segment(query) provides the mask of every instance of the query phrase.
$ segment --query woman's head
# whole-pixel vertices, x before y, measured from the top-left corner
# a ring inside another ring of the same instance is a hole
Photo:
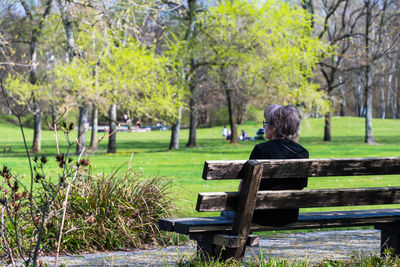
[[[300,119],[298,111],[292,106],[270,105],[265,110],[264,115],[266,123],[266,137],[271,140],[272,139],[278,139],[285,138],[293,140],[296,140],[299,136]]]

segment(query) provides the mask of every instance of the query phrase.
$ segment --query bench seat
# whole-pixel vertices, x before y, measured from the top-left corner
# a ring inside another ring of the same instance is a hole
[[[320,212],[300,213],[299,216],[298,221],[282,226],[264,226],[257,224],[252,224],[250,228],[252,232],[262,231],[285,230],[308,229],[343,227],[366,226],[373,226],[383,224],[400,223],[400,209],[377,209],[373,210],[362,210],[342,211]],[[216,231],[220,233],[224,232],[228,232],[232,230],[233,218],[219,216],[217,217],[197,217],[189,218],[161,219],[159,225],[161,230],[172,231],[183,234],[191,234]]]

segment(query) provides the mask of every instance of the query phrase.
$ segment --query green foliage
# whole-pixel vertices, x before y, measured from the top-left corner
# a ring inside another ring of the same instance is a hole
[[[37,83],[34,85],[29,82],[27,78],[23,75],[17,74],[13,75],[9,73],[5,81],[5,82],[7,89],[7,94],[14,100],[15,104],[20,105],[22,106],[27,104],[30,100],[32,96],[32,94],[40,94],[42,86]]]
[[[156,55],[154,51],[147,48],[134,39],[130,39],[124,44],[120,43],[109,45],[98,33],[94,33],[97,42],[103,45],[103,49],[93,51],[88,48],[89,53],[83,58],[76,58],[69,64],[58,64],[54,69],[53,93],[60,95],[52,98],[63,100],[65,105],[75,102],[79,104],[90,103],[96,103],[105,112],[111,103],[117,102],[122,108],[134,111],[134,116],[145,116],[165,119],[176,117],[176,111],[182,104],[179,87],[176,82],[175,71],[168,68],[170,59],[162,55]],[[89,36],[82,34],[80,42],[88,42]]]
[[[116,101],[125,107],[136,112],[136,115],[145,115],[160,119],[176,116],[177,111],[181,104],[179,96],[179,88],[176,83],[171,82],[174,79],[175,73],[167,68],[170,59],[162,55],[156,55],[154,51],[148,49],[137,41],[129,38],[128,43],[110,47],[110,51],[104,58],[99,73],[99,83],[103,87],[108,88],[107,97]]]
[[[199,43],[198,54],[204,57],[203,61],[210,62],[213,67],[214,74],[222,81],[227,84],[230,90],[239,90],[242,97],[254,98],[263,104],[272,102],[300,104],[310,108],[314,105],[326,107],[323,94],[318,90],[318,86],[310,81],[314,70],[323,53],[329,52],[331,47],[310,35],[311,30],[310,15],[305,11],[293,5],[289,5],[283,1],[251,1],[236,0],[222,3],[216,7],[210,8],[208,12],[200,17],[201,30],[204,41]]]
[[[109,175],[102,174],[92,175],[74,182],[69,198],[66,217],[66,223],[61,248],[67,252],[115,250],[137,248],[149,243],[156,244],[162,244],[163,238],[158,228],[158,220],[166,216],[172,207],[172,203],[169,195],[171,184],[170,180],[160,176],[146,177],[131,170],[121,175],[117,174]],[[57,232],[57,222],[65,195],[60,194],[52,208],[54,216],[48,221],[53,227],[48,230],[47,237],[55,236]],[[54,250],[54,244],[50,244],[46,249],[50,251]]]

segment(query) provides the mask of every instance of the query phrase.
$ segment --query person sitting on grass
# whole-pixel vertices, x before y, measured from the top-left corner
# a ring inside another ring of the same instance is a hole
[[[239,141],[242,141],[249,140],[249,139],[248,135],[246,131],[242,129],[241,131],[241,135],[239,137]]]
[[[269,141],[258,144],[254,147],[249,159],[288,159],[309,158],[309,152],[304,147],[297,143],[299,138],[300,126],[300,119],[298,111],[292,106],[283,106],[274,104],[267,107],[264,112],[264,119],[263,126],[265,130],[265,136]],[[279,209],[281,210],[259,211],[255,211],[253,217],[253,221],[263,225],[280,225],[289,223],[297,220],[299,211],[298,209]],[[266,179],[261,180],[259,190],[279,190],[302,189],[307,186],[307,177],[303,178]]]

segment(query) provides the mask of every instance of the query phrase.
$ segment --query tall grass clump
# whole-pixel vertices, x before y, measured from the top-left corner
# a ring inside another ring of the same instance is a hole
[[[159,244],[163,242],[158,226],[158,220],[168,215],[172,207],[172,201],[168,194],[171,186],[171,181],[161,176],[146,177],[130,170],[122,174],[115,173],[109,176],[103,173],[96,175],[89,175],[88,178],[75,181],[70,192],[65,220],[65,225],[61,248],[65,251],[71,252],[86,251],[117,250],[137,248],[149,244]],[[65,196],[60,195],[53,208],[56,211],[60,210]],[[51,235],[57,229],[53,228],[47,233]],[[48,247],[49,251],[54,248]]]

